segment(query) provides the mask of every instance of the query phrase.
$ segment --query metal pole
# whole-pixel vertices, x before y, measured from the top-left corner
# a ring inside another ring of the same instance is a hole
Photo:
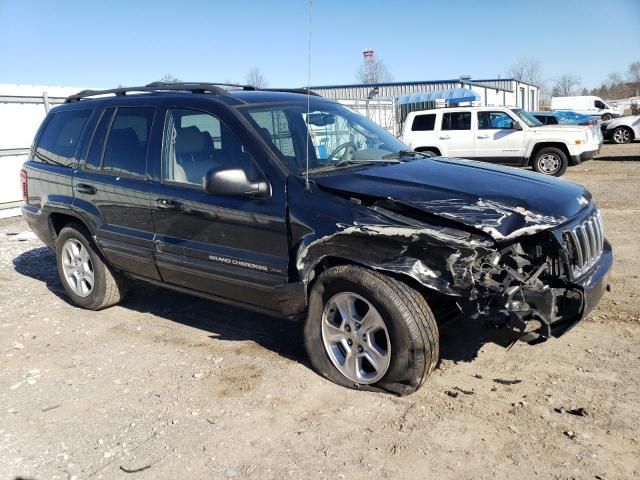
[[[45,109],[45,112],[48,114],[50,107],[48,95],[47,91],[44,91],[42,96],[43,98],[44,105]]]

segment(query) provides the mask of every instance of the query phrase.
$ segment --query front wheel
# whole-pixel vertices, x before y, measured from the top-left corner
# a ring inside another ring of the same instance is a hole
[[[543,148],[536,153],[532,162],[532,166],[533,170],[544,175],[555,176],[560,176],[564,174],[568,166],[568,160],[566,154],[560,149],[552,147]]]
[[[377,391],[385,391],[400,395],[407,395],[417,390],[436,366],[439,356],[438,328],[433,315],[424,297],[406,284],[377,272],[354,266],[339,266],[328,269],[317,278],[310,292],[309,311],[305,326],[305,346],[312,364],[319,373],[335,383],[350,388]]]
[[[608,113],[604,114],[601,117],[603,121],[607,121],[612,119],[612,115]]]

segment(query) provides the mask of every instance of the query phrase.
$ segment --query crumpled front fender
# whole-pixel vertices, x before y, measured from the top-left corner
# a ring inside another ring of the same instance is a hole
[[[333,232],[324,235],[310,234],[303,238],[298,248],[296,258],[296,268],[301,278],[307,284],[313,277],[313,273],[317,265],[326,258],[334,258],[341,259],[381,271],[407,275],[426,287],[448,295],[461,296],[473,287],[472,265],[475,259],[492,251],[492,242],[470,233],[448,227],[442,227],[423,224],[419,227],[407,226],[393,226],[376,224],[346,225],[338,224]]]

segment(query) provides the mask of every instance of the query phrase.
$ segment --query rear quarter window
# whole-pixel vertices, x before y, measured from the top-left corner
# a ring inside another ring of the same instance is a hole
[[[37,142],[35,151],[34,160],[49,164],[65,166],[68,167],[75,163],[75,158],[78,145],[82,134],[92,112],[92,109],[82,109],[80,110],[69,110],[53,113],[45,125],[45,127]]]
[[[413,122],[411,130],[414,131],[430,131],[434,130],[435,123],[435,119],[436,115],[434,114],[424,114],[422,115],[416,115]]]

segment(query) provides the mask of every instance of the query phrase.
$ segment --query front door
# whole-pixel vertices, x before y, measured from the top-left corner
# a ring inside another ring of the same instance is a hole
[[[501,111],[478,111],[476,114],[475,139],[475,153],[474,157],[480,160],[500,163],[517,165],[521,164],[525,148],[525,131],[514,129],[516,120],[505,112]]]
[[[473,156],[474,142],[473,133],[471,129],[471,112],[466,111],[443,112],[439,133],[438,131],[438,142],[442,147],[448,157],[469,158]]]
[[[185,108],[167,108],[164,117],[164,142],[156,181],[152,185],[153,218],[156,234],[156,264],[163,280],[168,283],[248,304],[269,306],[275,302],[273,291],[288,282],[288,241],[286,223],[285,180],[266,175],[257,158],[261,153],[246,147],[250,142],[241,140],[223,120],[224,112],[207,111]],[[257,199],[246,196],[210,195],[203,190],[204,177],[211,168],[224,169],[243,169],[251,180],[268,179],[272,192],[270,198]]]

